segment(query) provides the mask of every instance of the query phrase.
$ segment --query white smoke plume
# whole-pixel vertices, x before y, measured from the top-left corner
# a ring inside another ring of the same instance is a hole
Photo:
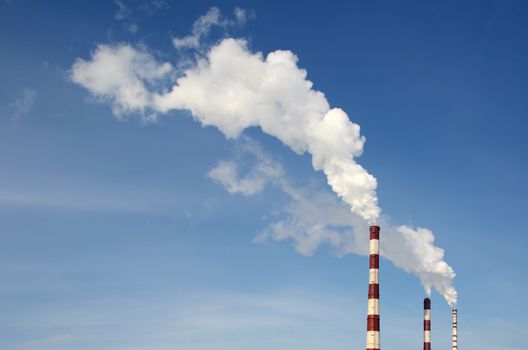
[[[323,170],[331,189],[350,207],[351,211],[369,223],[379,222],[380,210],[375,190],[377,186],[376,179],[354,160],[362,154],[365,139],[360,133],[360,127],[351,121],[343,109],[331,108],[323,93],[314,89],[311,81],[307,80],[307,71],[297,66],[298,58],[290,51],[278,50],[265,55],[249,51],[246,40],[227,38],[214,45],[206,54],[198,57],[194,65],[182,71],[175,71],[176,64],[160,62],[144,48],[138,48],[128,44],[98,45],[89,60],[77,59],[71,69],[71,80],[89,90],[96,97],[110,102],[114,113],[120,118],[133,113],[139,114],[144,120],[151,121],[159,115],[175,110],[186,110],[191,112],[193,118],[205,126],[214,126],[229,138],[238,138],[247,127],[258,127],[265,133],[277,138],[298,154],[310,153],[314,170]],[[219,170],[218,178],[234,179],[233,165],[224,164],[224,168]],[[230,190],[250,193],[255,190],[244,186],[240,188],[232,187]],[[169,88],[166,83],[176,76],[178,77]],[[400,235],[412,235],[413,231],[403,230]]]
[[[131,113],[139,113],[143,118],[153,101],[153,92],[148,88],[172,74],[173,68],[170,63],[159,64],[150,53],[136,49],[130,45],[123,44],[115,45],[99,45],[89,61],[77,59],[71,70],[71,79],[78,84],[89,90],[95,97],[110,100],[113,113],[120,119]]]
[[[255,195],[264,190],[266,184],[274,185],[283,191],[289,198],[288,203],[281,208],[279,218],[260,232],[254,241],[261,242],[268,240],[281,241],[292,240],[295,250],[304,255],[312,255],[318,247],[327,243],[339,257],[351,253],[368,256],[369,246],[368,223],[360,216],[350,212],[349,207],[328,191],[314,188],[301,188],[293,186],[286,178],[282,165],[274,160],[254,141],[245,137],[242,142],[237,144],[237,153],[242,153],[254,158],[252,165],[245,173],[233,172],[224,178],[210,175],[223,173],[224,164],[230,164],[230,168],[237,169],[241,167],[238,155],[235,160],[222,161],[209,172],[210,176],[221,184],[231,193],[239,193],[245,195]],[[456,304],[457,293],[453,286],[454,271],[444,260],[444,250],[434,245],[434,235],[430,230],[423,228],[414,228],[407,226],[394,226],[388,216],[381,216],[379,220],[382,230],[381,255],[402,269],[417,276],[429,295],[433,286],[452,305]],[[243,189],[249,187],[248,182],[253,183],[251,194]],[[274,171],[264,171],[260,169],[274,169]]]
[[[171,74],[171,64],[159,63],[148,53],[125,44],[115,46],[99,45],[88,62],[79,58],[72,67],[71,76],[73,81],[87,88],[96,96],[110,100],[114,111],[119,116],[134,111],[143,114],[148,110],[160,113],[166,113],[172,110],[189,110],[195,119],[205,125],[215,126],[229,138],[237,138],[247,127],[258,126],[266,133],[276,137],[298,154],[309,152],[312,156],[312,163],[315,170],[323,170],[331,187],[355,212],[370,222],[374,222],[380,214],[375,191],[377,185],[376,179],[353,159],[362,154],[365,139],[360,133],[360,127],[351,121],[343,110],[337,108],[331,109],[323,93],[312,89],[312,83],[306,79],[307,72],[297,66],[297,58],[291,51],[274,51],[264,58],[262,54],[249,52],[245,40],[237,40],[229,38],[222,41],[211,49],[206,57],[198,59],[195,66],[185,71],[168,92],[160,93],[148,86]]]

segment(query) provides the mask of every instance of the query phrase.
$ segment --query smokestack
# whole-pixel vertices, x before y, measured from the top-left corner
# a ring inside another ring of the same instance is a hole
[[[452,350],[457,350],[458,346],[457,333],[457,309],[455,308],[453,308],[452,313],[452,320],[453,326],[452,324],[453,329],[452,338]]]
[[[369,283],[368,302],[367,332],[366,345],[366,350],[380,350],[380,327],[379,304],[379,236],[380,226],[370,226],[370,247],[369,251],[370,257]]]
[[[424,344],[423,349],[426,350],[431,350],[431,333],[430,335],[431,327],[431,323],[430,319],[431,315],[431,302],[429,298],[425,298],[424,301]]]

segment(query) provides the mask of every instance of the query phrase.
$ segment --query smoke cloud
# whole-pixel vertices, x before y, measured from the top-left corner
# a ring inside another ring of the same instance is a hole
[[[331,108],[323,93],[314,89],[311,81],[307,80],[307,71],[297,66],[298,59],[292,51],[278,50],[265,55],[249,51],[246,40],[226,38],[215,45],[203,55],[199,54],[194,65],[180,71],[172,64],[159,61],[144,48],[128,44],[98,45],[89,60],[77,59],[71,69],[71,80],[91,91],[95,97],[109,102],[118,119],[130,114],[139,114],[144,121],[153,121],[160,115],[175,110],[189,110],[193,118],[205,126],[214,126],[228,138],[238,138],[248,127],[258,127],[265,133],[275,137],[298,154],[307,153],[311,155],[313,169],[323,171],[331,188],[349,207],[352,213],[368,223],[380,222],[380,210],[376,194],[377,180],[354,160],[362,154],[365,138],[360,132],[360,126],[352,122],[346,113],[338,108]],[[225,163],[222,167],[211,172],[210,176],[231,185],[231,191],[252,194],[262,186],[252,187],[246,184],[239,187],[233,185],[236,172],[233,164]],[[427,231],[399,230],[399,237],[412,237]],[[427,261],[422,261],[423,268],[429,268]]]
[[[232,194],[241,194],[247,196],[255,195],[263,191],[265,187],[268,183],[283,179],[284,171],[282,165],[276,162],[266,153],[262,149],[258,143],[247,137],[243,137],[244,142],[240,143],[237,148],[242,156],[249,154],[257,160],[256,164],[244,175],[240,175],[239,166],[238,162],[234,160],[226,160],[222,161],[214,168],[209,171],[208,175],[210,178],[224,186],[227,191]]]
[[[74,64],[71,71],[72,80],[90,90],[95,96],[109,100],[112,104],[114,113],[119,117],[131,112],[137,112],[144,116],[146,112],[166,113],[172,110],[189,110],[194,118],[205,126],[215,126],[229,138],[237,138],[246,127],[260,127],[264,132],[277,138],[297,153],[311,153],[314,170],[323,170],[333,190],[351,207],[352,211],[370,222],[374,222],[380,214],[375,191],[377,184],[376,179],[355,161],[354,157],[361,155],[365,139],[360,133],[360,127],[351,121],[343,110],[337,108],[331,109],[323,93],[312,89],[312,82],[306,79],[307,72],[297,66],[297,58],[291,51],[274,51],[264,58],[262,54],[249,52],[245,41],[229,38],[223,40],[209,51],[206,57],[198,59],[195,66],[185,71],[168,92],[160,93],[152,85],[163,80],[172,74],[172,64],[158,62],[149,53],[125,44],[113,46],[99,45],[88,62],[79,58]],[[147,119],[153,119],[152,114],[148,114]]]
[[[323,189],[310,187],[296,187],[288,180],[281,164],[276,161],[253,140],[246,137],[237,145],[235,159],[222,161],[209,172],[210,176],[225,187],[231,193],[239,193],[243,195],[255,195],[264,190],[267,184],[281,189],[289,201],[277,211],[274,222],[265,227],[255,238],[253,242],[276,241],[291,241],[296,251],[304,255],[311,255],[321,246],[326,244],[332,248],[336,255],[341,256],[351,253],[362,255],[369,255],[368,222],[358,215],[350,212],[349,207],[337,199],[335,195]],[[434,235],[429,229],[394,225],[388,216],[382,215],[379,219],[382,231],[381,255],[405,271],[418,277],[429,295],[433,286],[452,305],[456,304],[457,294],[453,286],[454,271],[444,260],[444,250],[434,245]],[[246,173],[232,172],[224,178],[210,175],[224,173],[222,169],[228,164],[234,169],[247,168],[247,162],[250,166]],[[243,189],[252,188],[251,194]],[[260,169],[272,169],[275,171],[264,171]]]

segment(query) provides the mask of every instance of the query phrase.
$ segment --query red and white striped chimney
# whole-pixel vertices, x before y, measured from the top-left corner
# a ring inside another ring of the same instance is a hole
[[[379,236],[380,226],[370,226],[370,247],[369,251],[370,257],[369,283],[368,302],[367,332],[366,343],[366,350],[380,350],[380,327],[379,304]]]
[[[426,350],[431,350],[431,333],[430,335],[431,329],[431,302],[429,298],[425,298],[424,301],[424,344],[423,349]]]
[[[457,331],[457,309],[455,308],[453,308],[452,313],[452,318],[453,326],[452,324],[453,329],[452,336],[452,350],[457,350],[458,346]]]

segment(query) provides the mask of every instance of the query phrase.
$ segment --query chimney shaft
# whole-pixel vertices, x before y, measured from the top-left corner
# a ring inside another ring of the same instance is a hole
[[[367,328],[366,347],[367,350],[380,350],[380,327],[379,304],[379,238],[380,226],[370,226],[370,248],[369,252],[370,256],[369,285],[368,298],[368,307]]]
[[[452,318],[453,326],[452,324],[453,329],[452,338],[452,350],[457,350],[458,346],[457,331],[457,309],[455,308],[453,308],[452,313]]]
[[[426,350],[431,350],[431,333],[430,335],[431,327],[431,302],[429,298],[425,298],[424,301],[424,344],[423,349]]]

